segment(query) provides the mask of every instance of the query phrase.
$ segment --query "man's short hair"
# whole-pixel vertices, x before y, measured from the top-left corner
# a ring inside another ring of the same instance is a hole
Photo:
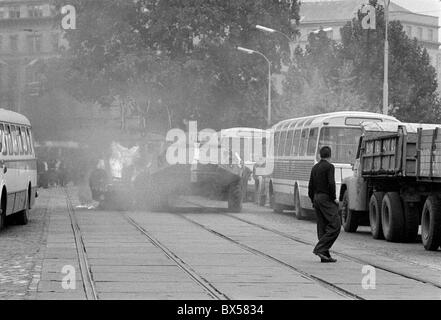
[[[326,159],[331,158],[331,148],[327,146],[320,148],[320,156],[322,159]]]

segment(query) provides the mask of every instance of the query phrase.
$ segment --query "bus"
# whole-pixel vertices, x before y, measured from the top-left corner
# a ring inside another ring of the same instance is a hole
[[[13,215],[17,223],[25,226],[29,220],[29,213],[34,204],[37,193],[37,166],[32,134],[31,125],[28,119],[22,115],[8,110],[0,109],[0,178],[1,184],[0,205],[0,230],[4,228],[6,224],[6,217]]]
[[[232,149],[238,154],[233,156],[238,157],[243,164],[248,170],[249,175],[245,186],[244,187],[244,200],[254,200],[253,196],[256,190],[254,174],[252,174],[255,168],[256,163],[260,163],[263,162],[266,156],[266,141],[270,134],[270,131],[256,128],[237,127],[239,128],[236,128],[223,129],[220,134],[220,145],[226,147],[226,150]]]
[[[361,124],[365,122],[399,122],[396,118],[380,114],[365,112],[348,111],[346,112],[337,112],[281,121],[272,128],[274,139],[273,157],[274,169],[270,177],[269,186],[269,199],[271,208],[276,212],[281,212],[294,209],[297,219],[303,219],[307,217],[308,210],[312,210],[312,204],[308,196],[308,187],[310,175],[313,166],[320,160],[319,151],[324,145],[332,148],[332,162],[335,167],[336,193],[339,194],[341,184],[344,178],[352,175],[352,166],[355,162],[357,147],[362,133]]]

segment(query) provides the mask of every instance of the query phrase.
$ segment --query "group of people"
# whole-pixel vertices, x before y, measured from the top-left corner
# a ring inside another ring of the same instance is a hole
[[[47,188],[57,186],[65,186],[67,183],[67,169],[64,161],[53,158],[55,159],[43,160],[38,160],[37,163],[38,183],[39,187]]]

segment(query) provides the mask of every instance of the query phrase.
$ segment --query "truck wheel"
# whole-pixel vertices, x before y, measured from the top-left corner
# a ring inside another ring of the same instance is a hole
[[[298,220],[304,220],[306,215],[303,208],[301,206],[299,189],[296,185],[295,192],[295,197],[294,201],[295,205],[295,215]]]
[[[400,195],[396,192],[388,192],[384,197],[382,203],[382,208],[381,212],[383,233],[387,241],[392,242],[402,242],[404,238],[404,221],[403,210]]]
[[[357,231],[358,227],[358,218],[355,213],[354,211],[349,209],[349,200],[348,191],[346,190],[343,197],[342,206],[342,224],[345,231],[346,232],[350,233],[354,233]]]
[[[242,191],[241,183],[237,183],[230,185],[228,192],[228,208],[230,212],[234,212],[237,213],[241,212],[242,208],[242,202],[243,198]]]
[[[423,209],[421,225],[422,229],[422,241],[425,249],[431,251],[436,251],[441,244],[441,199],[436,196],[432,195],[427,198]]]
[[[403,201],[404,224],[404,241],[407,242],[412,243],[416,241],[418,235],[419,225],[419,214],[418,203],[410,202]]]
[[[382,228],[382,216],[381,211],[382,205],[382,201],[384,197],[384,192],[374,192],[370,199],[369,206],[369,220],[371,229],[372,237],[375,239],[384,239],[384,236]]]

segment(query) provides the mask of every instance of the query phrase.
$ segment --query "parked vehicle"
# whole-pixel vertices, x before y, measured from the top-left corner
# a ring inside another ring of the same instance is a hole
[[[14,215],[16,221],[20,224],[25,225],[28,223],[30,210],[34,205],[37,194],[37,164],[32,135],[31,125],[28,119],[23,115],[10,111],[0,109],[0,180],[1,184],[0,203],[0,230],[4,228],[7,216]]]
[[[244,201],[252,201],[259,196],[255,193],[259,191],[259,178],[254,175],[255,171],[255,164],[262,163],[266,156],[266,145],[269,134],[269,131],[255,128],[248,128],[240,127],[238,128],[233,128],[222,130],[222,139],[224,144],[228,143],[231,145],[236,145],[239,152],[239,156],[247,170],[248,175],[245,177],[243,191]]]
[[[372,236],[376,239],[385,239],[392,242],[413,242],[417,239],[420,223],[421,225],[422,241],[426,250],[437,250],[441,243],[441,137],[438,128],[434,125],[387,123],[364,124],[363,135],[360,140],[353,175],[344,180],[340,192],[341,210],[344,229],[348,232],[356,232],[359,225],[367,225],[371,227]]]
[[[274,137],[273,155],[269,156],[267,161],[273,161],[274,167],[269,184],[269,194],[271,207],[277,212],[295,209],[295,214],[298,219],[306,218],[312,209],[312,204],[308,196],[308,184],[312,168],[319,160],[319,151],[324,145],[332,148],[332,161],[335,167],[335,176],[338,194],[341,183],[345,178],[352,175],[352,169],[351,165],[354,161],[359,139],[362,133],[360,125],[364,122],[371,121],[378,123],[387,122],[400,122],[392,117],[374,113],[348,111],[323,114],[295,119],[285,120],[275,125],[272,129]]]

